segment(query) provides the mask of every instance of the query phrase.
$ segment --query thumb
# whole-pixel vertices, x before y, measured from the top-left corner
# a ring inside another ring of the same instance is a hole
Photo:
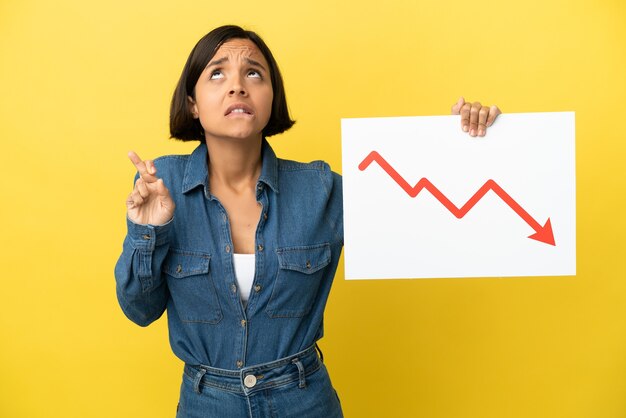
[[[462,95],[458,100],[456,104],[452,106],[451,112],[453,115],[457,115],[460,114],[460,110],[465,103],[464,97]]]
[[[168,190],[165,186],[162,178],[159,178],[157,181],[157,194],[160,196],[166,197],[170,195],[169,194]]]

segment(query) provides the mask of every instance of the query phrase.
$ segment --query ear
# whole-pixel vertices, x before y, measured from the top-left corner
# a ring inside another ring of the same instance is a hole
[[[189,109],[192,114],[195,120],[199,118],[198,112],[197,105],[195,101],[191,96],[187,96],[188,101]]]

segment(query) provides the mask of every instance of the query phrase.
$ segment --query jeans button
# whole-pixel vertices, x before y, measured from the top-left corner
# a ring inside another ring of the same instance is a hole
[[[256,384],[257,383],[257,379],[254,375],[250,374],[251,375],[247,375],[244,379],[244,385],[248,388],[253,388]]]

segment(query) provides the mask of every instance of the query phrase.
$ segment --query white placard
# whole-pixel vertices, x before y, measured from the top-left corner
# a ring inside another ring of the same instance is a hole
[[[460,116],[448,116],[342,119],[343,185],[344,200],[345,266],[346,279],[479,277],[510,276],[556,276],[576,274],[575,195],[575,116],[573,112],[501,114],[483,137],[471,137],[460,129]]]

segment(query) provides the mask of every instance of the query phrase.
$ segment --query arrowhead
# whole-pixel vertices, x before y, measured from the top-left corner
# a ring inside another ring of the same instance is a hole
[[[536,233],[527,237],[532,239],[548,244],[555,246],[555,242],[550,220],[549,217],[547,221],[543,227],[535,228]]]

